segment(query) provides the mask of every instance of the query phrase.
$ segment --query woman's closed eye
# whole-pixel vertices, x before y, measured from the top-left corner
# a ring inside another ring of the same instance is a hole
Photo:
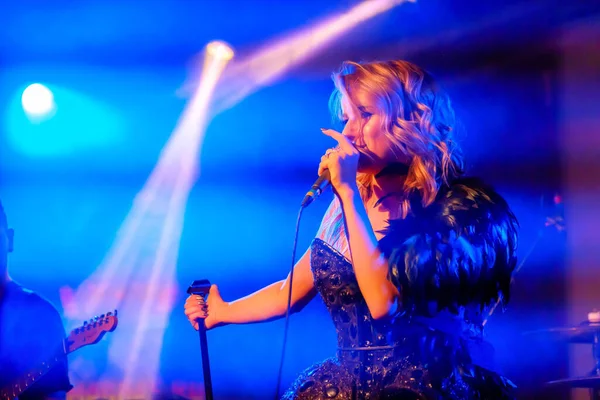
[[[373,114],[366,111],[361,111],[361,118],[366,119],[370,118]]]
[[[369,112],[365,111],[361,111],[361,119],[363,119],[368,120],[373,114]],[[339,121],[342,126],[346,126],[349,121],[349,119],[342,119]]]

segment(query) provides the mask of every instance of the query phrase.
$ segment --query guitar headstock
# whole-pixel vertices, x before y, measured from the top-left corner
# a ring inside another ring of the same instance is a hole
[[[67,354],[84,346],[98,343],[107,332],[111,332],[115,330],[118,324],[117,311],[115,311],[95,317],[83,323],[83,325],[71,331],[66,340],[65,350]]]

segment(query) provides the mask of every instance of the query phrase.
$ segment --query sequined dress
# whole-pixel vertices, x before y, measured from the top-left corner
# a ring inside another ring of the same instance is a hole
[[[377,321],[371,317],[365,301],[359,289],[352,265],[341,253],[317,237],[311,245],[311,268],[314,278],[315,285],[331,316],[337,332],[338,349],[335,356],[308,368],[298,377],[284,395],[284,399],[506,399],[512,399],[514,386],[509,380],[498,374],[475,364],[470,351],[478,339],[471,337],[473,326],[460,315],[444,319],[438,317],[449,314],[442,311],[433,317],[426,315],[419,303],[407,301],[407,309],[394,318]],[[418,287],[428,293],[436,292],[412,279],[410,269],[400,277],[391,275],[392,281],[409,293],[408,286]],[[414,230],[402,236],[403,246],[398,246],[397,253],[410,255],[416,235]],[[439,308],[448,309],[441,300],[443,296],[437,295]],[[466,303],[476,301],[489,302],[481,298],[470,297]],[[398,258],[390,254],[391,264],[398,265]],[[435,287],[440,288],[439,280],[445,277],[437,271],[438,282]],[[398,238],[389,235],[392,242],[398,242]],[[460,307],[464,305],[454,300],[453,305]],[[416,267],[423,269],[428,266],[422,263]],[[485,277],[486,271],[482,268],[480,277]],[[488,265],[488,276],[493,266]],[[489,246],[480,247],[489,252]],[[405,224],[401,230],[407,231]],[[405,243],[412,243],[410,248]]]

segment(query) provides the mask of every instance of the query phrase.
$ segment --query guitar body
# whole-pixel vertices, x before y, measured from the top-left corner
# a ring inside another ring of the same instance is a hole
[[[42,377],[48,372],[62,359],[62,355],[56,355],[55,357],[46,361],[39,365],[36,369],[29,372],[26,377],[22,377],[16,382],[9,387],[3,388],[0,392],[0,400],[10,400],[19,399],[15,395],[17,396],[25,391],[30,386]]]

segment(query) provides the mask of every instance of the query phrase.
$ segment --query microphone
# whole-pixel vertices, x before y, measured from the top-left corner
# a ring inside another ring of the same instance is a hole
[[[310,190],[308,191],[301,204],[301,207],[305,207],[312,203],[317,197],[321,195],[324,190],[330,185],[330,173],[328,169],[325,169],[312,186]]]

